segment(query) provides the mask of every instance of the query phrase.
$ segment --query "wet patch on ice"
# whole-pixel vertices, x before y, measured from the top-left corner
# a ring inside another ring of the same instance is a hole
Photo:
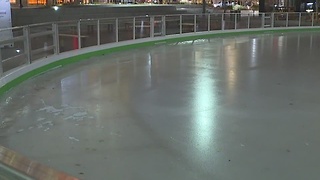
[[[4,118],[3,122],[2,120],[0,124],[0,129],[6,128],[8,125],[12,123],[13,119],[6,117],[8,118]]]
[[[74,121],[75,125],[74,123],[75,126],[80,126],[79,121],[91,120],[94,119],[94,116],[90,115],[87,110],[83,107],[76,107],[65,104],[60,107],[48,106],[42,99],[43,104],[45,107],[38,109],[37,112],[43,112],[50,115],[54,115],[58,121],[61,120],[69,121],[70,122]],[[43,126],[45,125],[49,125],[53,126],[53,122],[48,123],[48,121],[45,122],[40,124]],[[44,118],[38,118],[37,120],[38,122],[43,121],[46,119]]]
[[[37,121],[41,121],[45,120],[45,118],[38,118]]]
[[[6,104],[9,104],[12,99],[12,97],[9,97],[5,100]]]
[[[84,112],[78,112],[73,114],[69,116],[64,118],[64,120],[72,120],[81,121],[85,119],[83,118],[86,118],[88,114],[86,111]]]
[[[40,129],[46,132],[46,131],[50,130],[50,127],[53,126],[54,126],[53,121],[48,121],[50,120],[46,121],[45,120],[44,122],[45,118],[38,118],[38,120],[36,120],[40,123],[36,124],[36,128],[39,129]],[[32,125],[31,127],[30,125],[29,130],[33,129]]]
[[[58,109],[52,106],[47,106],[43,108],[42,108],[36,111],[44,111],[48,113],[54,114],[56,117],[56,115],[60,115],[63,111],[63,109]]]
[[[69,136],[69,139],[73,141],[79,142],[80,140],[74,137]]]
[[[67,121],[73,123],[74,123],[75,127],[79,127],[81,125],[86,125],[92,123],[87,121],[93,121],[94,117],[94,116],[88,113],[88,111],[83,107],[75,107],[68,105],[62,105],[59,107],[51,105],[47,105],[43,99],[40,99],[41,103],[43,106],[40,108],[34,111],[36,117],[38,117],[33,120],[32,124],[27,125],[24,129],[15,129],[14,131],[17,133],[21,133],[26,131],[30,131],[39,130],[46,132],[51,130],[58,122]],[[7,126],[8,122],[11,122],[11,119],[6,118],[1,122],[0,120],[0,128],[3,128]],[[25,106],[25,107],[21,109],[16,113],[21,115],[25,113],[30,113],[29,111],[29,107]],[[73,139],[71,140],[77,141],[78,139],[77,140]]]

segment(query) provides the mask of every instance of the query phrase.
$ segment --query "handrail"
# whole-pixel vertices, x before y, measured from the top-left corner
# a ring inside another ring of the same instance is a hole
[[[27,64],[31,64],[36,60],[45,60],[45,58],[67,52],[75,51],[84,48],[98,46],[105,44],[130,40],[135,40],[143,38],[151,38],[161,36],[175,35],[189,33],[208,32],[245,29],[274,29],[282,27],[308,27],[319,26],[318,17],[313,13],[275,12],[270,13],[262,13],[258,14],[250,13],[246,14],[236,13],[187,14],[152,15],[129,17],[90,19],[85,19],[34,24],[12,28],[0,29],[0,33],[8,33],[11,37],[1,40],[0,38],[0,78],[13,69],[18,68]],[[15,64],[13,60],[11,65],[9,60],[21,54],[25,54],[27,58],[24,63]]]
[[[14,26],[16,27],[4,28],[0,29],[0,32],[3,31],[13,30],[18,29],[25,27],[26,26]]]

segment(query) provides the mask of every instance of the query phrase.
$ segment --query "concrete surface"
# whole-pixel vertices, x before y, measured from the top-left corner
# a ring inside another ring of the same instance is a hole
[[[40,23],[51,22],[72,20],[87,19],[107,18],[122,17],[144,16],[147,15],[158,15],[171,14],[186,13],[183,10],[177,11],[175,6],[171,5],[151,5],[145,4],[147,5],[90,5],[68,6],[61,6],[56,10],[51,7],[30,8],[16,9],[12,9],[12,20],[13,26],[19,26]]]
[[[240,180],[257,179],[261,180],[280,179],[284,180],[317,179],[320,175],[320,146],[319,135],[320,89],[319,76],[320,68],[319,33],[291,33],[289,34],[243,36],[178,43],[116,53],[54,70],[23,83],[0,98],[0,117],[1,121],[0,144],[17,151],[30,158],[83,179],[133,179],[146,180],[181,179]]]

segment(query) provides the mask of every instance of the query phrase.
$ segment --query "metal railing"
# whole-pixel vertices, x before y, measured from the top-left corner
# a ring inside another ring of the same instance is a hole
[[[318,18],[315,13],[287,13],[238,14],[233,13],[197,14],[170,15],[126,17],[103,19],[90,19],[86,20],[45,23],[7,29],[1,29],[0,33],[10,32],[13,36],[6,40],[0,39],[0,77],[12,69],[30,64],[38,60],[42,60],[49,56],[51,56],[66,52],[88,47],[129,40],[134,40],[144,38],[151,38],[155,37],[188,33],[204,32],[221,30],[265,28],[293,27],[310,26],[319,26]]]

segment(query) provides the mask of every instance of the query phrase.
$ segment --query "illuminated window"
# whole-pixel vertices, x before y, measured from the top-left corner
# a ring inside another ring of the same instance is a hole
[[[16,0],[10,0],[11,5],[12,4],[16,4]]]
[[[74,3],[74,0],[56,0],[57,4],[67,4]]]
[[[30,5],[45,5],[46,4],[46,0],[29,0],[28,3]]]

